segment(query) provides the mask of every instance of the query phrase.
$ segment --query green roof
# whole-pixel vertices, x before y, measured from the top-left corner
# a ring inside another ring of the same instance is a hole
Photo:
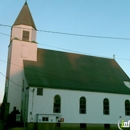
[[[85,91],[100,92],[110,93],[125,94],[130,94],[130,90],[129,88],[125,86],[124,81],[129,81],[129,78],[117,63],[114,59],[110,59],[98,57],[70,53],[57,51],[42,49],[38,49],[37,56],[37,62],[24,60],[24,68],[25,76],[27,80],[29,86],[34,87],[54,88],[58,89],[77,90]]]
[[[13,25],[13,26],[16,25],[23,25],[32,26],[36,31],[36,27],[34,22],[30,11],[27,3],[25,3],[18,16],[16,20]]]

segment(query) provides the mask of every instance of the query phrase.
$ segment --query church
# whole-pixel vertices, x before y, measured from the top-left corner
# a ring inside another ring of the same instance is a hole
[[[27,3],[26,1],[22,8],[11,29],[11,35],[10,42],[8,48],[8,60],[6,77],[5,92],[4,101],[8,102],[8,114],[12,112],[14,108],[19,111],[22,118],[22,122],[26,123],[27,130],[39,130],[43,129],[50,130],[63,129],[61,130],[77,129],[75,130],[84,129],[90,130],[94,129],[98,129],[102,130],[107,129],[118,129],[118,122],[121,118],[128,122],[130,115],[130,79],[114,59],[111,59],[93,56],[58,51],[38,48],[38,44],[36,41],[36,35],[37,29]]]

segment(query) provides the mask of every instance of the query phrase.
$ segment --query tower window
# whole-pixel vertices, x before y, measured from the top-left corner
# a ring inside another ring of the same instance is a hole
[[[23,31],[23,33],[22,40],[25,41],[29,41],[29,31]]]

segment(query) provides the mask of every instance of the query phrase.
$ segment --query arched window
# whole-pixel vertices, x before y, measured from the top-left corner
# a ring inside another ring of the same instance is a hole
[[[103,101],[103,114],[108,115],[109,115],[109,101],[106,97]]]
[[[79,113],[84,114],[86,113],[86,98],[85,97],[81,97],[80,99],[79,106]]]
[[[125,103],[125,115],[130,115],[130,101],[128,100],[126,100]]]
[[[54,103],[53,112],[56,113],[60,113],[61,111],[61,99],[59,95],[56,95],[54,98]]]

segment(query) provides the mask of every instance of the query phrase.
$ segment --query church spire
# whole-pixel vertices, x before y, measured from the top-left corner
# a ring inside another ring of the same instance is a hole
[[[19,14],[16,20],[13,25],[13,26],[16,25],[23,25],[32,26],[36,31],[36,27],[34,22],[30,11],[27,3],[27,0],[26,0],[24,5]]]
[[[25,4],[27,4],[27,0],[25,0]]]

